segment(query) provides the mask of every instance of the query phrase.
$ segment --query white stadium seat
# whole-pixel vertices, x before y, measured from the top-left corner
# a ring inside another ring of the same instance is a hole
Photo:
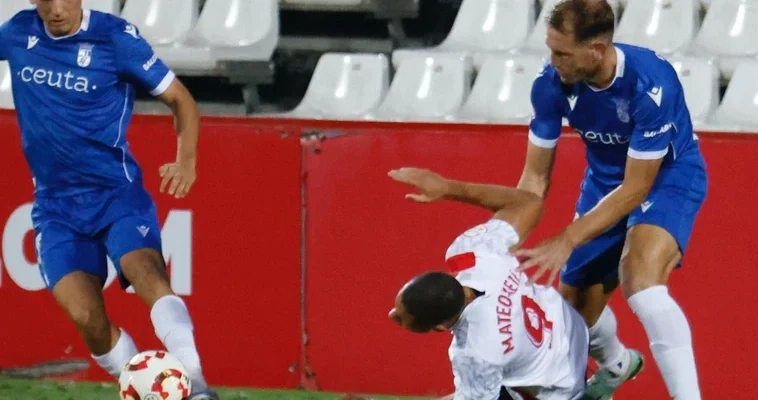
[[[389,62],[386,56],[382,54],[337,53],[326,53],[320,57],[303,99],[300,103],[289,115],[294,117],[317,118],[359,118],[378,106],[388,91],[389,83]]]
[[[717,68],[714,63],[706,59],[687,57],[674,57],[668,60],[676,70],[683,87],[685,96],[685,100],[687,105],[693,122],[696,127],[706,124],[718,106],[719,102],[719,73]]]
[[[443,55],[433,57],[417,56],[404,60],[397,71],[384,100],[376,110],[365,116],[366,119],[375,120],[398,121],[440,121],[449,120],[464,102],[470,90],[472,71],[472,65],[469,58]]]
[[[271,58],[278,42],[279,34],[279,9],[277,0],[207,0],[194,30],[187,41],[170,46],[156,47],[156,52],[169,66],[182,70],[204,70],[216,68],[217,61],[267,61]]]
[[[736,69],[722,100],[721,104],[718,108],[713,119],[716,124],[723,126],[747,128],[755,131],[758,127],[758,78],[758,60],[742,61]]]
[[[189,34],[197,19],[199,7],[199,0],[127,0],[120,16],[138,27],[142,36],[154,46],[171,44],[184,40]]]
[[[8,62],[2,61],[0,64],[0,109],[15,109],[15,105],[12,94],[11,80],[12,76]]]
[[[553,8],[560,0],[542,0],[542,7],[539,15],[533,28],[525,42],[518,52],[520,52],[549,55],[550,51],[546,44],[547,26],[548,28],[547,20]],[[613,9],[615,17],[619,15],[619,5],[618,0],[610,0],[609,3]]]
[[[699,13],[699,0],[636,0],[629,3],[619,23],[614,40],[618,42],[631,44],[649,48],[663,55],[676,53],[685,50],[691,43],[699,27],[700,20]]]
[[[533,55],[515,55],[511,56],[501,55],[486,59],[477,77],[467,101],[456,116],[457,121],[500,123],[506,122],[515,123],[527,123],[533,114],[533,110],[530,99],[532,85],[537,75],[541,71],[545,64],[541,56]]]
[[[703,21],[702,26],[695,40],[694,50],[696,54],[704,56],[713,56],[718,57],[718,66],[725,78],[730,79],[738,63],[743,60],[758,55],[758,6],[758,2],[751,0],[713,0]]]
[[[547,19],[553,8],[560,0],[543,0],[542,9],[532,30],[527,39],[520,50],[533,53],[549,55],[550,51],[546,44],[547,26],[548,28]]]
[[[20,11],[33,7],[28,0],[0,0],[0,23],[3,23],[8,20]]]
[[[121,4],[121,0],[83,0],[82,3],[83,8],[88,9],[99,11],[116,15],[120,15]]]
[[[12,77],[8,63],[3,60],[0,64],[0,109],[15,109],[11,88],[11,79]],[[28,9],[33,7],[28,0],[2,0],[0,3],[0,23],[3,23],[8,20],[21,10]]]
[[[437,52],[449,52],[470,55],[474,58],[474,62],[478,67],[487,55],[481,53],[505,52],[521,45],[527,37],[534,24],[535,5],[534,0],[464,0],[455,19],[452,29],[444,41],[435,47],[418,49],[401,49],[393,52],[392,61],[395,66],[400,65],[404,59],[416,53],[421,53],[427,56],[432,56]]]

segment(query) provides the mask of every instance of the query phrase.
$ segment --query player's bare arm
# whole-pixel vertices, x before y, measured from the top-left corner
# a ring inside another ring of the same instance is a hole
[[[413,168],[402,168],[388,172],[389,176],[397,181],[411,185],[417,188],[420,193],[406,195],[406,198],[419,202],[425,203],[440,200],[454,200],[478,206],[495,212],[493,218],[504,220],[514,227],[522,241],[538,223],[542,215],[542,200],[535,194],[518,189],[498,185],[471,183],[447,179],[436,173],[428,170]]]
[[[168,194],[180,198],[185,197],[189,192],[196,179],[197,148],[200,122],[200,114],[197,104],[192,96],[186,88],[178,79],[174,79],[168,89],[157,98],[171,109],[175,119],[175,128],[178,136],[176,161],[162,166],[159,170],[162,180],[160,188],[162,194],[168,187]]]
[[[555,160],[556,148],[548,148],[540,147],[530,142],[527,149],[526,159],[523,171],[520,179],[517,188],[537,195],[544,199],[547,195],[550,185],[552,172]]]
[[[628,156],[624,179],[621,185],[611,193],[589,212],[576,220],[564,229],[561,233],[532,249],[524,249],[517,251],[516,256],[529,258],[519,267],[523,271],[539,265],[539,269],[531,277],[531,282],[535,282],[547,272],[550,272],[548,284],[552,284],[560,269],[564,265],[575,248],[590,241],[602,233],[641,204],[647,196],[654,183],[663,159],[649,160],[639,160]]]

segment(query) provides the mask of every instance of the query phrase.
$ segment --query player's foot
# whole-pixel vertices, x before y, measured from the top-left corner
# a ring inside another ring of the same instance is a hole
[[[206,391],[199,392],[191,395],[184,400],[220,400],[218,394],[210,390],[204,390]]]
[[[618,374],[614,373],[606,369],[600,369],[588,380],[583,400],[611,400],[613,394],[623,383],[634,379],[644,369],[644,357],[639,351],[628,349],[629,359],[628,365],[624,373]]]

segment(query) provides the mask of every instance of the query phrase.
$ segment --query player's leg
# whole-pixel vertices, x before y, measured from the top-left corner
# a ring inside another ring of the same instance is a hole
[[[693,169],[682,172],[670,170],[659,173],[660,177],[655,186],[648,195],[643,207],[638,208],[630,214],[626,242],[620,269],[621,286],[630,306],[641,322],[648,336],[651,350],[671,396],[678,400],[700,400],[700,394],[690,326],[682,309],[671,296],[666,285],[673,269],[678,266],[687,247],[697,214],[702,206],[706,193],[707,181],[704,169]]]
[[[677,400],[697,400],[701,398],[699,388],[690,327],[683,310],[671,296],[666,285],[671,272],[678,264],[682,257],[677,242],[671,234],[659,226],[642,224],[630,228],[621,265],[622,289],[631,308],[640,320],[648,336],[651,350],[671,396]]]
[[[175,294],[171,287],[161,249],[160,229],[154,205],[146,192],[140,187],[135,187],[120,196],[130,201],[123,201],[131,207],[123,217],[117,219],[108,226],[105,235],[105,244],[118,273],[123,288],[132,286],[139,297],[148,305],[155,333],[165,346],[167,350],[179,359],[187,369],[191,379],[193,394],[208,391],[194,337],[194,326],[185,302]]]
[[[618,278],[614,277],[603,283],[596,284],[583,288],[572,287],[561,281],[559,290],[566,301],[573,306],[582,316],[589,329],[590,340],[589,345],[589,354],[597,363],[600,368],[607,370],[613,374],[621,376],[627,370],[631,360],[631,354],[619,339],[617,332],[617,321],[614,313],[608,304],[610,298],[618,284]]]
[[[38,227],[36,242],[40,271],[46,284],[52,291],[53,296],[78,329],[95,361],[112,376],[117,379],[121,370],[138,352],[135,344],[128,334],[110,322],[107,316],[102,291],[103,282],[107,277],[107,266],[105,248],[95,240],[82,236],[65,226],[52,223],[46,223]]]
[[[122,369],[138,352],[136,345],[126,331],[120,329],[109,321],[105,309],[104,300],[102,294],[102,279],[97,276],[77,270],[60,279],[53,289],[53,295],[60,306],[64,309],[76,326],[84,340],[94,360],[115,379],[118,379]]]
[[[620,340],[617,333],[617,323],[614,313],[608,305],[608,301],[618,285],[618,266],[623,248],[623,229],[618,229],[619,232],[611,231],[586,245],[580,247],[572,254],[562,274],[559,289],[565,300],[581,314],[589,328],[589,354],[597,363],[603,373],[608,375],[610,382],[605,382],[613,391],[627,380],[633,378],[642,368],[643,360],[640,353],[626,348]]]

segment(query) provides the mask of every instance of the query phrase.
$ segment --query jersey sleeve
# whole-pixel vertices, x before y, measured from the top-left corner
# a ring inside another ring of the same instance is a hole
[[[536,146],[544,148],[555,148],[562,129],[562,113],[559,104],[558,104],[553,80],[547,71],[547,64],[544,69],[533,83],[531,91],[531,101],[534,111],[534,115],[529,125],[529,141]]]
[[[7,21],[0,26],[0,60],[7,60],[10,55],[10,27],[11,21]]]
[[[137,27],[131,24],[125,23],[122,27],[114,36],[115,45],[119,56],[119,70],[122,76],[147,90],[154,96],[159,96],[166,91],[175,78],[174,72],[157,57],[149,43],[140,35]]]
[[[495,219],[491,219],[485,223],[473,227],[457,237],[447,250],[446,259],[450,265],[452,259],[456,257],[463,256],[470,253],[493,254],[500,256],[504,256],[509,255],[509,249],[513,246],[519,243],[520,239],[518,234],[513,226],[503,220]],[[452,269],[465,269],[463,263],[457,268]]]
[[[642,160],[654,160],[662,158],[667,155],[672,136],[676,132],[675,111],[678,96],[673,89],[667,86],[655,86],[649,89],[643,89],[635,96],[633,114],[633,118],[635,125],[631,138],[628,154],[631,158]]]
[[[452,366],[454,377],[454,383],[455,389],[454,400],[496,400],[500,397],[500,392],[503,382],[503,369],[501,366],[473,356],[467,355],[459,355],[452,359]]]

